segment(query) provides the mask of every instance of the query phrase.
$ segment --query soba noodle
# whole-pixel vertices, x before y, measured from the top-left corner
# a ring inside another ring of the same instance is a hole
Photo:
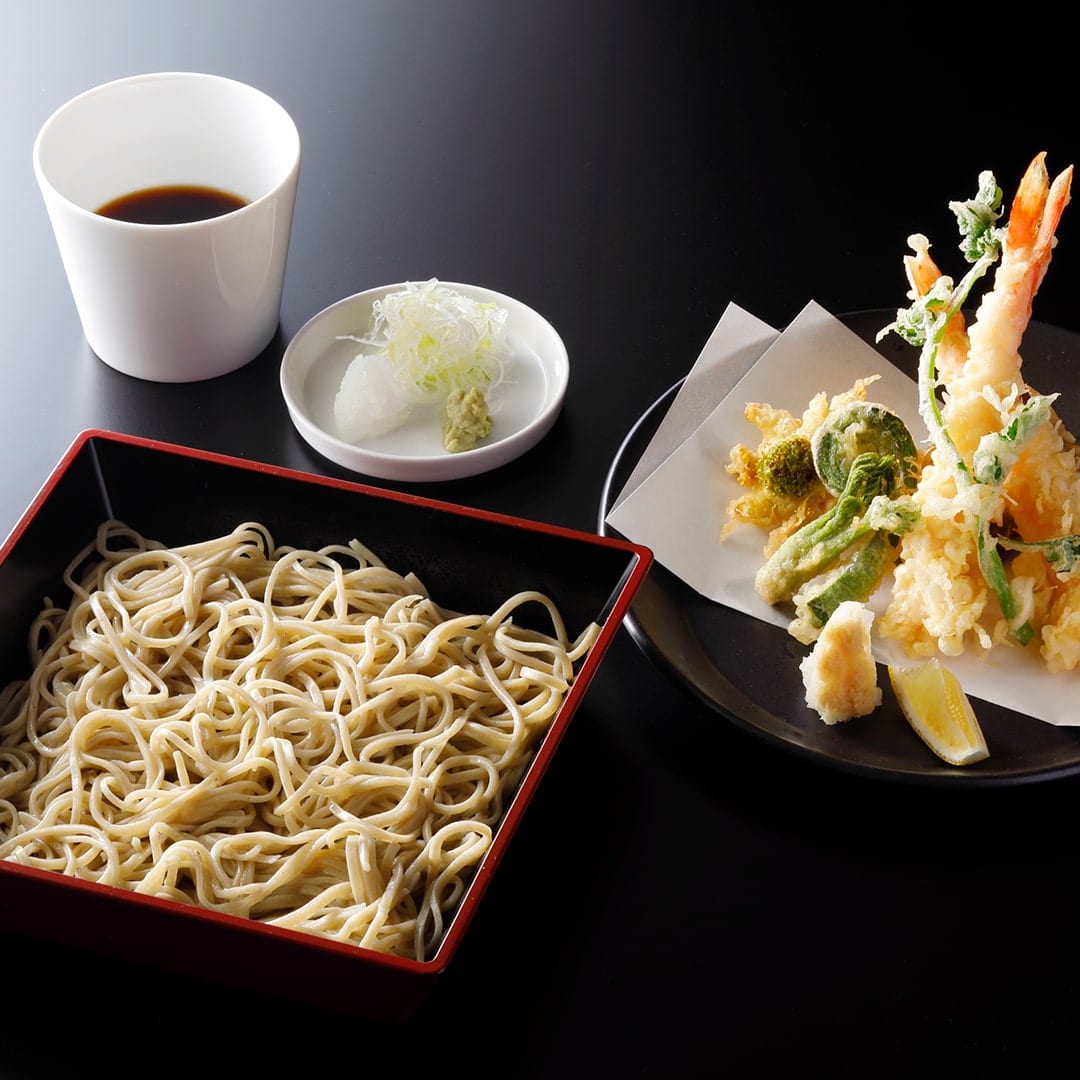
[[[0,858],[417,959],[432,955],[538,739],[553,718],[599,629],[593,624],[572,642],[551,599],[537,592],[518,592],[489,615],[450,614],[437,607],[415,575],[394,573],[358,541],[309,551],[277,546],[264,526],[247,522],[223,537],[173,550],[147,540],[118,522],[106,522],[64,575],[74,597],[66,609],[47,603],[30,631],[32,674],[0,692]],[[543,604],[554,629],[549,636],[513,623],[518,607]]]

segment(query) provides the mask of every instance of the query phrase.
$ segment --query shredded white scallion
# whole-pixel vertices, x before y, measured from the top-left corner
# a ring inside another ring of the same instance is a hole
[[[420,283],[407,283],[404,289],[386,295],[373,304],[371,323],[366,334],[344,336],[372,350],[359,353],[350,363],[334,401],[334,414],[340,436],[354,442],[388,432],[406,421],[414,404],[432,400],[445,400],[451,392],[476,389],[488,394],[501,382],[509,350],[506,339],[507,311],[495,303],[471,299],[433,279]]]

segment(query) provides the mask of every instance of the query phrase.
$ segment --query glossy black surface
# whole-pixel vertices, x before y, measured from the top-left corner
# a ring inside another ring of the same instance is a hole
[[[1035,8],[971,19],[885,4],[858,18],[809,6],[606,0],[197,0],[178,5],[124,0],[5,2],[0,19],[0,470],[0,532],[12,526],[78,430],[106,427],[342,477],[292,429],[276,381],[283,345],[310,316],[338,298],[378,284],[431,277],[482,284],[523,300],[553,322],[570,352],[571,378],[564,412],[544,442],[503,470],[435,488],[437,497],[593,530],[605,479],[626,434],[648,406],[685,375],[729,301],[780,327],[813,298],[833,312],[898,306],[906,289],[901,262],[910,232],[928,233],[941,262],[953,265],[955,226],[946,202],[970,197],[988,167],[1009,191],[1038,149],[1055,171],[1079,158],[1073,37]],[[871,781],[799,760],[734,727],[659,671],[623,633],[577,715],[453,965],[405,1030],[341,1021],[329,1011],[283,1010],[271,980],[262,995],[237,995],[217,980],[228,954],[201,979],[164,978],[146,963],[104,964],[87,952],[45,946],[3,926],[5,1017],[0,1024],[0,1077],[48,1077],[98,1059],[119,1071],[230,1075],[279,1059],[329,1071],[497,1070],[512,1077],[764,1075],[796,1070],[860,1077],[931,1075],[957,1064],[968,1074],[1035,1074],[1075,1045],[1077,779],[989,790],[929,791]],[[279,338],[245,369],[201,386],[145,385],[107,369],[86,349],[30,165],[31,142],[42,121],[71,95],[111,78],[157,69],[202,69],[249,81],[277,98],[297,119],[304,151]],[[1036,301],[1037,319],[1080,331],[1080,208],[1066,210],[1053,263]],[[211,1068],[202,1055],[218,1022],[238,1047]],[[119,1028],[140,1046],[138,1059],[111,1038]],[[1060,356],[1060,372],[1074,381],[1080,357]]]
[[[880,781],[964,789],[1051,781],[1080,774],[1080,728],[1049,725],[1021,713],[983,701],[975,702],[979,721],[991,749],[989,759],[957,769],[933,756],[905,722],[883,668],[878,679],[884,697],[871,722],[827,727],[807,706],[799,662],[809,652],[781,629],[707,600],[662,566],[655,568],[635,599],[625,625],[639,647],[663,672],[726,719],[777,748],[814,763]],[[1057,385],[1065,393],[1063,418],[1072,426],[1080,398],[1080,386],[1069,400],[1069,384],[1055,368],[1061,357],[1080,358],[1080,335],[1036,322],[1027,331],[1024,362],[1034,385]],[[616,454],[601,497],[597,528],[603,535],[620,536],[604,520],[682,384],[677,382],[643,413]],[[843,322],[872,345],[878,331],[891,320],[891,312],[883,310],[842,315]],[[892,335],[876,345],[900,369],[913,373],[917,352]]]

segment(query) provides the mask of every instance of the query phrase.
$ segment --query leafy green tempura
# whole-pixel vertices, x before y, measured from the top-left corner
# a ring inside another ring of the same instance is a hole
[[[759,570],[755,580],[756,591],[770,604],[794,599],[797,616],[789,631],[800,640],[811,641],[844,600],[867,601],[895,559],[899,535],[911,529],[919,516],[911,495],[917,476],[917,453],[912,436],[899,416],[879,404],[856,401],[841,406],[822,423],[810,440],[814,474],[826,489],[838,497],[832,507],[787,537]]]
[[[1002,246],[1005,230],[997,225],[1002,213],[1001,208],[1003,193],[991,171],[984,171],[979,175],[977,193],[973,199],[964,201],[951,201],[948,205],[957,218],[961,238],[960,249],[969,263],[975,263],[984,255],[992,255],[995,259]]]
[[[1070,569],[1080,554],[1080,537],[1066,537],[1034,544],[997,537],[991,533],[991,520],[1001,499],[1004,482],[1023,445],[1047,421],[1055,396],[1031,396],[1003,430],[982,437],[969,465],[960,454],[948,430],[937,394],[937,357],[948,321],[962,309],[975,285],[999,259],[1006,229],[998,226],[1002,194],[991,171],[980,173],[978,191],[972,200],[948,204],[956,216],[961,236],[960,250],[971,267],[955,286],[949,277],[942,275],[926,295],[915,300],[909,308],[898,310],[895,321],[879,331],[878,341],[892,331],[921,350],[917,376],[920,410],[935,448],[952,462],[959,497],[971,511],[980,571],[996,596],[1014,637],[1022,644],[1028,644],[1034,632],[1011,587],[1000,549],[1020,550],[1037,548],[1048,555],[1055,570]]]

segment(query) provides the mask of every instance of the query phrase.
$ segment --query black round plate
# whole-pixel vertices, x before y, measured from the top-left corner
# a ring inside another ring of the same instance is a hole
[[[659,669],[726,719],[782,749],[827,766],[877,779],[931,786],[1001,786],[1045,781],[1080,774],[1080,729],[1056,726],[978,699],[972,701],[990,748],[990,758],[970,766],[953,767],[935,757],[907,725],[894,698],[884,667],[879,670],[884,702],[872,716],[829,727],[806,704],[799,662],[808,650],[783,630],[707,599],[657,563],[633,600],[624,623],[636,644]],[[1028,328],[1023,347],[1026,381],[1045,392],[1065,391],[1055,404],[1069,428],[1077,432],[1076,416],[1080,415],[1080,335],[1036,322]],[[599,533],[617,535],[604,519],[663,418],[681,383],[671,387],[637,421],[618,450],[605,482],[599,513]],[[877,344],[874,335],[895,316],[891,311],[867,311],[841,316],[842,321],[898,366],[913,374],[917,352],[894,335]],[[1068,693],[1080,675],[1062,673],[1062,693]],[[1074,386],[1076,400],[1067,400]]]

